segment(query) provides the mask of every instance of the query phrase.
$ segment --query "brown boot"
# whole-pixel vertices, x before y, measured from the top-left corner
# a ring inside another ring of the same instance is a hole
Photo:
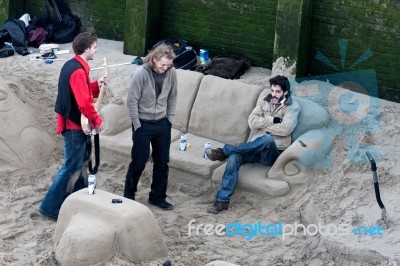
[[[227,157],[224,153],[222,148],[218,148],[216,149],[207,149],[206,152],[207,157],[212,161],[217,161],[215,160],[224,161],[228,158]]]
[[[216,214],[224,210],[228,210],[229,208],[229,203],[223,202],[215,202],[213,206],[207,208],[207,212],[210,213]]]

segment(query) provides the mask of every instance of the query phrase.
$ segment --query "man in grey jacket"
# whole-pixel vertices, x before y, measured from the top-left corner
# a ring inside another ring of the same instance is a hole
[[[297,124],[300,107],[296,101],[293,101],[290,95],[290,84],[285,76],[277,76],[269,80],[271,86],[270,90],[265,90],[261,93],[256,106],[253,110],[248,119],[248,123],[251,130],[251,141],[247,143],[236,146],[225,144],[223,148],[211,149],[206,150],[207,157],[213,161],[218,160],[223,161],[228,158],[227,165],[222,180],[222,188],[218,191],[214,205],[208,208],[207,212],[215,214],[229,208],[230,198],[235,189],[238,178],[239,169],[241,165],[249,163],[259,163],[268,166],[272,166],[278,157],[281,151],[286,149],[291,143],[291,134]]]
[[[172,210],[174,206],[166,201],[166,193],[168,182],[168,173],[169,153],[171,138],[171,132],[172,122],[175,115],[177,94],[177,78],[175,68],[173,68],[173,60],[175,57],[173,50],[169,46],[161,45],[153,49],[146,57],[144,61],[144,65],[140,66],[134,73],[128,91],[127,104],[132,124],[132,136],[133,144],[131,154],[132,161],[129,166],[125,182],[124,197],[134,200],[139,180],[150,154],[150,143],[152,147],[153,171],[153,178],[149,195],[149,203],[157,206],[165,210]]]

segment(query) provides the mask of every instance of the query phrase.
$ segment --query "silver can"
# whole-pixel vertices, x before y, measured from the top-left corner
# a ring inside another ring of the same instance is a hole
[[[88,178],[88,190],[89,194],[95,194],[96,186],[96,176],[94,175],[89,175]]]
[[[211,146],[211,142],[208,142],[204,144],[204,158],[208,159],[208,157],[206,153],[206,152],[207,149],[211,149],[212,145]]]
[[[186,134],[182,134],[180,140],[180,149],[181,151],[185,151],[187,146],[187,136]]]

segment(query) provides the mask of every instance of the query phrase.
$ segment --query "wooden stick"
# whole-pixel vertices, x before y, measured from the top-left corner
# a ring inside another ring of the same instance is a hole
[[[108,68],[120,66],[124,65],[128,65],[133,64],[133,62],[129,62],[127,63],[123,63],[119,64],[109,65]],[[91,71],[94,70],[104,69],[105,68],[103,65],[102,67],[92,68],[90,69]]]
[[[18,62],[28,73],[29,71],[19,60]]]

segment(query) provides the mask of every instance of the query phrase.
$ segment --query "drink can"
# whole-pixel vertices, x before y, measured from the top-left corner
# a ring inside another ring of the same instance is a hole
[[[211,149],[212,145],[211,147],[211,142],[207,142],[206,144],[205,142],[204,149],[204,158],[208,159],[208,157],[206,153],[207,148],[208,149]]]
[[[181,151],[185,151],[187,146],[187,136],[186,134],[182,134],[180,140],[180,149]]]
[[[95,175],[89,175],[88,178],[88,188],[89,194],[95,194],[96,184],[96,179]]]
[[[200,53],[199,58],[200,56],[200,62],[201,64],[205,64],[209,62],[209,55],[207,50],[205,49],[200,49]]]

